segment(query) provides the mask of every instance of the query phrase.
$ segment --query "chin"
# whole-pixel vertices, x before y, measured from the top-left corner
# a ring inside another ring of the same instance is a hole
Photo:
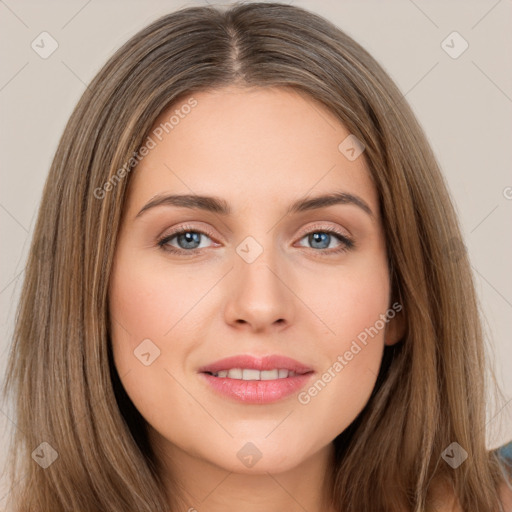
[[[300,458],[290,457],[289,451],[288,454],[274,454],[268,455],[263,454],[260,459],[253,463],[253,465],[248,464],[248,465],[237,459],[234,464],[232,460],[228,461],[223,461],[222,467],[227,470],[235,473],[249,475],[262,475],[286,473],[300,465],[304,461]]]
[[[260,437],[255,436],[251,437],[247,436],[242,440],[231,440],[229,449],[224,449],[211,462],[231,472],[242,474],[264,475],[268,473],[275,474],[284,473],[293,469],[305,462],[311,455],[307,449],[312,447],[305,447],[303,442],[296,442],[289,438],[280,438],[276,436],[274,440],[264,439],[268,432]],[[209,452],[210,460],[213,454]],[[253,441],[246,440],[253,439]]]

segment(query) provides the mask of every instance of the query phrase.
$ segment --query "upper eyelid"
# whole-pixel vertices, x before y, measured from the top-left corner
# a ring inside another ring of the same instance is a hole
[[[173,236],[184,231],[199,232],[213,238],[216,238],[212,231],[207,228],[200,227],[184,224],[170,231],[167,235],[163,235],[158,238]],[[347,231],[347,237],[353,236],[347,228],[340,228],[332,226],[328,226],[322,223],[322,221],[317,221],[317,223],[309,226],[300,230],[305,234],[309,234],[310,232],[315,230],[336,231]]]

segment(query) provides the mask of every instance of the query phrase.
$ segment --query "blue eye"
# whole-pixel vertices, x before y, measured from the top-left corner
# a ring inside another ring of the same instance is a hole
[[[211,236],[205,232],[185,226],[166,236],[158,241],[158,246],[168,252],[179,254],[189,253],[191,256],[196,251],[209,246],[201,245],[202,239],[206,238],[211,240]],[[352,249],[355,245],[353,241],[344,235],[332,229],[322,230],[317,229],[306,234],[300,240],[306,239],[313,250],[327,255],[332,254],[337,254]],[[340,246],[335,248],[329,247],[333,241],[337,241]]]
[[[201,237],[205,237],[210,238],[207,234],[201,231],[184,228],[181,229],[165,237],[158,242],[158,244],[161,248],[170,252],[174,252],[178,253],[183,252],[189,252],[205,247],[201,245]],[[169,243],[175,239],[178,246],[177,248]]]
[[[330,244],[334,239],[341,243],[341,247],[329,252],[333,253],[337,253],[349,249],[353,247],[353,242],[345,236],[333,230],[328,230],[322,231],[318,230],[311,232],[302,238],[307,238],[308,243],[310,243],[313,249],[328,249]]]

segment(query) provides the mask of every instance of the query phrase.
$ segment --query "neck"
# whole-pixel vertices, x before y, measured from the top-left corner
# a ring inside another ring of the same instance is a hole
[[[334,450],[332,443],[288,471],[277,473],[268,472],[252,473],[237,473],[229,471],[210,462],[193,456],[174,445],[166,442],[164,447],[160,438],[156,453],[164,454],[160,461],[160,470],[170,497],[172,494],[173,512],[196,512],[204,509],[210,512],[223,512],[241,510],[245,512],[281,512],[285,510],[289,512],[329,512],[333,510],[330,503],[332,466]]]

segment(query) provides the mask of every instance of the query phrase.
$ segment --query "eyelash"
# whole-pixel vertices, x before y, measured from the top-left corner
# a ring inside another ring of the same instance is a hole
[[[182,227],[167,235],[166,235],[158,240],[157,245],[163,250],[170,253],[183,255],[188,253],[192,256],[202,249],[189,249],[191,250],[177,249],[167,244],[173,239],[182,234],[191,232],[207,236],[209,238],[213,240],[214,236],[206,230],[196,229],[190,226],[182,226]],[[335,236],[342,244],[339,248],[330,250],[324,249],[318,249],[310,248],[316,252],[323,252],[326,256],[340,254],[355,248],[355,242],[350,238],[333,228],[330,229],[316,228],[304,234],[300,239],[301,240],[305,237],[314,233],[326,233]]]

